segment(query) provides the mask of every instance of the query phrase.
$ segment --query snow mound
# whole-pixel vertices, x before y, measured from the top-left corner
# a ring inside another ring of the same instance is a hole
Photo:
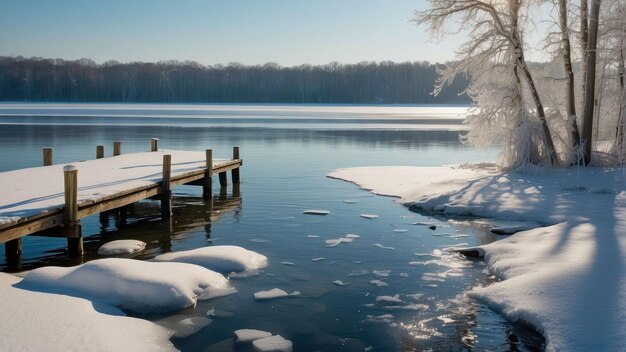
[[[209,299],[237,292],[223,275],[195,265],[180,263],[159,263],[117,258],[95,260],[75,267],[43,267],[30,271],[18,286],[27,290],[57,293],[101,301],[120,308],[143,313],[175,311],[196,304],[197,299]]]
[[[101,246],[98,250],[98,254],[102,256],[109,256],[130,254],[136,252],[140,251],[144,249],[147,243],[141,241],[135,240],[116,240],[107,243]]]
[[[283,337],[279,335],[274,335],[276,336],[267,337],[256,340],[255,339],[252,343],[255,351],[260,352],[292,352],[292,342],[283,338]]]
[[[118,351],[175,351],[169,340],[170,331],[146,320],[123,316],[123,313],[114,307],[101,304],[98,309],[109,314],[104,314],[94,310],[93,303],[81,298],[25,290],[14,287],[21,280],[13,275],[0,273],[0,309],[7,319],[0,319],[0,330],[2,334],[1,350],[6,351],[78,351],[95,352]]]
[[[244,248],[236,246],[224,245],[226,246],[213,246],[200,248],[186,251],[165,253],[154,258],[155,261],[162,262],[180,262],[198,265],[209,269],[224,273],[229,272],[236,272],[261,269],[267,266],[267,257],[256,252],[248,250]]]
[[[250,343],[256,340],[272,336],[270,332],[252,329],[239,329],[234,332],[236,339],[236,343]]]

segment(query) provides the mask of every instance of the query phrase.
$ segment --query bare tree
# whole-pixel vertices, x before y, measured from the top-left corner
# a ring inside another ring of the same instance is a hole
[[[589,28],[588,39],[585,54],[585,82],[584,91],[583,116],[583,125],[582,142],[584,143],[583,158],[584,164],[587,165],[591,162],[592,139],[593,127],[595,96],[596,64],[599,16],[601,0],[592,0],[589,18]]]
[[[561,31],[562,49],[562,56],[564,68],[566,76],[567,86],[566,90],[567,100],[567,114],[569,131],[573,150],[578,150],[580,142],[580,134],[578,126],[576,114],[574,74],[571,57],[571,46],[569,36],[567,1],[565,0],[559,0],[559,26]]]
[[[430,9],[420,12],[416,12],[414,20],[418,25],[427,24],[432,35],[438,39],[448,34],[457,34],[461,32],[467,32],[465,45],[459,50],[460,60],[442,71],[442,76],[435,89],[435,94],[439,91],[442,85],[451,82],[457,74],[465,72],[470,74],[471,79],[475,79],[475,75],[485,75],[485,68],[508,64],[514,66],[512,77],[521,85],[522,79],[526,83],[534,109],[540,123],[546,158],[551,165],[557,165],[559,162],[542,102],[537,87],[524,56],[522,37],[523,31],[520,27],[520,14],[523,0],[457,0],[430,0]],[[452,32],[447,31],[445,26],[451,22],[458,24]],[[523,89],[517,89],[521,93]],[[493,79],[497,78],[494,73]]]

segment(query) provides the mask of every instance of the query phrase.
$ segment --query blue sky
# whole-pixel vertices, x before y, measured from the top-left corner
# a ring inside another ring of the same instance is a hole
[[[409,61],[424,60],[442,62],[453,58],[453,50],[458,41],[452,40],[439,44],[430,42],[426,32],[409,21],[414,10],[424,8],[426,1],[411,0],[137,0],[0,0],[0,55],[15,55],[73,59],[85,57],[101,62],[112,59],[124,62],[132,61],[191,60],[206,64],[237,62],[248,64],[276,62],[284,66],[304,64],[321,64],[337,61],[343,63],[390,60],[397,61]]]

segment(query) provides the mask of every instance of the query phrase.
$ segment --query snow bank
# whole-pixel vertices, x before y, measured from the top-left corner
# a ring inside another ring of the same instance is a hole
[[[18,287],[34,291],[51,292],[106,302],[111,305],[137,312],[162,312],[178,310],[195,304],[198,299],[209,299],[237,292],[223,275],[195,265],[180,263],[159,263],[117,258],[95,260],[75,267],[43,267],[30,271]]]
[[[451,214],[474,215],[506,220],[533,221],[547,226],[517,233],[505,239],[479,248],[497,277],[503,280],[489,286],[474,289],[468,294],[486,302],[512,320],[521,320],[534,326],[545,336],[547,351],[594,350],[626,350],[626,270],[626,168],[609,169],[591,168],[546,170],[543,174],[532,175],[511,173],[497,173],[489,169],[474,170],[467,168],[433,167],[372,167],[347,169],[332,172],[329,176],[353,182],[378,194],[399,197],[402,203],[429,211]]]
[[[119,255],[129,254],[140,251],[144,249],[147,243],[141,241],[135,240],[115,240],[107,243],[101,246],[98,250],[98,254],[102,256],[106,256]]]
[[[186,251],[165,253],[154,258],[155,261],[164,262],[180,262],[198,265],[206,268],[212,270],[225,273],[230,272],[237,272],[262,269],[267,266],[268,262],[265,256],[238,246],[225,245],[223,246],[210,246]]]
[[[91,302],[81,298],[23,290],[14,286],[21,280],[11,275],[0,273],[0,310],[5,318],[0,320],[1,341],[2,351],[147,351],[175,351],[169,340],[170,331],[148,321],[124,316],[122,312],[113,307],[106,307],[107,314],[97,312]],[[99,310],[105,310],[104,304],[100,304]]]

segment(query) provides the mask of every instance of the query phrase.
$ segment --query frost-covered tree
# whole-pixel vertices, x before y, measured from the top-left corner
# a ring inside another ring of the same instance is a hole
[[[585,165],[589,164],[591,160],[593,124],[594,117],[595,95],[597,46],[600,8],[601,0],[592,0],[589,16],[588,29],[588,37],[585,52],[585,79],[584,94],[582,118],[583,118],[583,124],[582,141],[584,145],[584,161]]]
[[[443,85],[451,83],[458,74],[469,75],[470,81],[467,92],[477,105],[465,122],[469,125],[469,132],[462,139],[477,146],[503,142],[504,148],[499,160],[503,167],[517,167],[527,163],[537,164],[544,163],[557,165],[559,161],[541,97],[539,91],[524,54],[524,24],[530,20],[523,8],[524,0],[429,0],[430,6],[428,10],[415,12],[414,20],[419,25],[425,24],[435,39],[441,39],[447,35],[463,33],[466,41],[457,53],[459,60],[448,65],[440,71],[440,77],[436,85],[435,94],[441,91]]]

